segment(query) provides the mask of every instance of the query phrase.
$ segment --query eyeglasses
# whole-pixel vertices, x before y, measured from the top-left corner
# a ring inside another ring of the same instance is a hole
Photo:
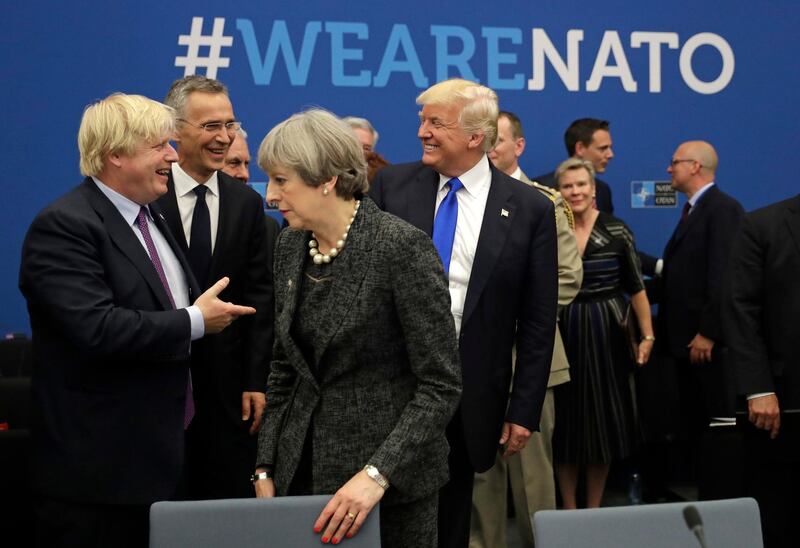
[[[217,133],[224,127],[225,131],[230,134],[235,133],[240,130],[242,123],[238,121],[231,121],[226,123],[220,122],[210,122],[203,124],[195,124],[185,119],[178,118],[177,120],[201,129],[209,133]]]
[[[680,163],[685,162],[696,162],[696,160],[692,159],[672,159],[670,163],[671,166],[673,167]]]

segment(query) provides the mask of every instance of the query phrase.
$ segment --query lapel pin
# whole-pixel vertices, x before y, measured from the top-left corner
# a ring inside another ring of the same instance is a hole
[[[505,209],[501,209],[500,215],[502,216],[500,217],[507,217],[509,216],[509,212]]]

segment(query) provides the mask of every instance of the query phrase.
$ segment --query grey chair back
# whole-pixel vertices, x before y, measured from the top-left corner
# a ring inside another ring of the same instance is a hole
[[[577,510],[550,510],[538,512],[533,516],[536,548],[616,548],[639,547],[655,548],[700,547],[699,543],[684,521],[683,511],[686,506],[693,505],[697,508],[703,523],[705,541],[708,548],[763,548],[763,544],[758,505],[752,497],[687,503],[673,503]]]
[[[150,548],[190,547],[195,548],[252,547],[267,548],[321,547],[320,535],[313,532],[313,524],[331,497],[330,495],[297,497],[279,497],[267,499],[233,499],[200,501],[160,502],[153,504],[150,511]],[[372,511],[356,536],[343,542],[349,548],[380,548],[379,509],[377,505]]]

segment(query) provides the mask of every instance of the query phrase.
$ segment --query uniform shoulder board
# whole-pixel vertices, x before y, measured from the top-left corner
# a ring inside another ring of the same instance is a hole
[[[560,194],[557,190],[547,186],[541,184],[536,181],[531,181],[531,184],[540,191],[553,201],[555,201]]]

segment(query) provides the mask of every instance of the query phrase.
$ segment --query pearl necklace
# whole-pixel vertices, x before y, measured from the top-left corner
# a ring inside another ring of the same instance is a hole
[[[360,200],[355,201],[354,212],[349,221],[341,238],[336,242],[335,247],[330,250],[328,254],[325,254],[320,251],[316,236],[312,231],[312,238],[309,242],[309,254],[312,258],[314,263],[318,265],[325,263],[328,264],[340,253],[344,246],[349,233],[349,231],[354,220],[360,205]]]

